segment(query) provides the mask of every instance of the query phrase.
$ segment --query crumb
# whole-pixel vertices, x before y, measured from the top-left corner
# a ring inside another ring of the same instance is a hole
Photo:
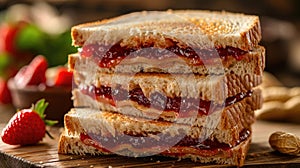
[[[269,155],[269,153],[267,152],[262,152],[260,153],[254,153],[248,154],[247,158],[248,157],[249,158],[253,158],[265,156]]]
[[[158,161],[157,159],[156,163],[160,163],[159,159]]]

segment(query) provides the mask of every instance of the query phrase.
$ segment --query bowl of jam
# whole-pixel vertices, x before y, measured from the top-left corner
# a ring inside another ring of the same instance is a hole
[[[45,99],[45,101],[49,103],[48,106],[45,111],[46,119],[59,121],[59,125],[63,125],[63,120],[64,114],[68,112],[72,107],[71,92],[72,88],[70,87],[51,87],[41,84],[37,86],[28,86],[21,88],[17,86],[13,78],[8,81],[8,86],[11,92],[11,93],[13,104],[16,109],[20,109],[29,108],[36,102],[41,99]]]
[[[47,60],[42,56],[38,56],[34,58],[30,64],[21,68],[17,74],[12,78],[8,80],[8,87],[10,91],[12,99],[13,104],[16,109],[20,109],[29,108],[39,100],[44,99],[48,102],[48,106],[45,111],[46,119],[59,121],[59,125],[62,125],[63,123],[64,114],[68,112],[73,105],[71,98],[72,84],[73,76],[72,72],[69,72],[67,67],[61,66],[56,67],[48,68]]]

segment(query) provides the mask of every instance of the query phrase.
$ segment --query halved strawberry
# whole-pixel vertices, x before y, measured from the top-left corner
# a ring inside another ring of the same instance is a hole
[[[60,67],[57,71],[57,73],[54,79],[54,86],[72,86],[72,82],[73,74],[71,71],[67,71],[69,70],[65,67]]]
[[[44,56],[38,55],[40,56],[37,56],[32,60],[30,64],[20,69],[19,71],[14,78],[15,82],[18,87],[24,87],[30,85],[38,85],[42,83],[46,83],[46,76],[45,74],[48,67],[48,64],[46,59]]]
[[[9,122],[6,126],[2,131],[1,137],[3,142],[12,145],[26,145],[35,144],[42,140],[46,133],[52,138],[50,134],[46,131],[46,125],[53,125],[57,123],[57,121],[45,120],[45,117],[44,112],[48,105],[48,103],[43,99],[36,103],[36,105],[32,105],[31,109],[23,109],[18,112],[11,118]]]

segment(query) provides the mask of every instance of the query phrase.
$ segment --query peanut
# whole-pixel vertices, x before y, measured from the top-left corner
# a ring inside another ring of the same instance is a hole
[[[284,154],[292,155],[296,155],[300,154],[300,138],[294,134],[278,131],[271,134],[271,136],[269,138],[269,143],[272,148]]]
[[[261,87],[266,88],[266,87],[275,86],[283,86],[283,84],[272,74],[268,72],[264,72],[263,75],[263,84],[262,82]]]
[[[299,93],[300,88],[298,87],[291,88],[285,87],[279,87],[271,86],[273,87],[262,88],[262,92],[264,99],[265,102],[272,101],[278,101],[285,102],[289,100],[289,99],[293,97],[298,96],[300,95],[300,91]]]
[[[264,72],[264,77],[263,81],[264,83],[260,87],[262,91],[262,95],[264,100],[264,103],[261,109],[257,110],[255,113],[257,119],[277,121],[286,121],[300,123],[300,87],[288,88],[279,83],[275,77],[270,74],[266,72]]]

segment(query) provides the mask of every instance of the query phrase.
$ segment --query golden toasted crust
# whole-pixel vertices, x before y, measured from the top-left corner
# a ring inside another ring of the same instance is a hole
[[[174,135],[183,132],[192,137],[197,137],[207,135],[212,139],[216,139],[220,142],[223,142],[231,145],[235,145],[240,137],[240,133],[245,129],[250,129],[251,125],[254,121],[254,110],[258,109],[262,104],[261,94],[259,90],[255,90],[252,96],[226,107],[221,111],[217,111],[207,116],[205,115],[194,118],[177,118],[175,122],[174,118],[176,117],[175,112],[164,112],[155,116],[154,113],[148,113],[155,117],[159,118],[144,119],[150,116],[145,116],[137,115],[133,113],[135,111],[142,112],[136,109],[137,107],[128,107],[124,106],[117,109],[122,111],[123,115],[115,112],[108,112],[108,110],[104,103],[100,110],[96,109],[100,107],[92,107],[95,109],[74,109],[65,115],[65,127],[70,133],[75,134],[79,133],[87,129],[97,133],[102,132],[98,130],[106,128],[103,132],[113,134],[118,131],[123,132],[131,132],[139,134],[158,132],[163,132],[171,126],[173,128],[168,130]],[[77,97],[76,100],[83,99],[87,100],[91,98],[87,97]],[[91,106],[91,104],[81,104],[81,106]],[[87,124],[87,126],[82,126],[82,124]],[[108,126],[104,123],[109,123]]]
[[[196,150],[191,147],[172,147],[159,155],[166,156],[176,157],[180,159],[184,159],[188,158],[196,162],[205,163],[209,163],[226,164],[231,165],[242,166],[246,157],[247,152],[250,145],[251,139],[251,135],[247,139],[230,149],[226,150],[219,150],[218,154],[213,154],[205,156],[205,152]],[[78,136],[69,136],[65,133],[63,133],[60,138],[58,146],[58,153],[63,154],[71,154],[88,155],[86,154],[93,155],[110,155],[115,153],[109,152],[102,148],[96,148],[85,144],[80,140]],[[128,153],[135,149],[130,145],[126,145]],[[185,154],[182,153],[185,152]]]
[[[103,87],[111,87],[111,91],[116,91],[120,89],[126,91],[132,91],[138,88],[142,90],[144,96],[148,99],[157,93],[164,97],[168,97],[172,98],[177,97],[191,98],[195,98],[207,101],[213,101],[216,103],[223,103],[226,98],[235,96],[242,92],[245,93],[257,86],[261,83],[262,76],[253,74],[247,74],[239,76],[234,74],[227,74],[224,76],[202,77],[200,76],[187,76],[181,75],[169,76],[162,74],[137,74],[133,76],[128,75],[124,74],[110,75],[102,74],[97,75],[98,81],[89,82],[88,77],[84,77],[81,72],[74,72],[74,78],[75,82],[78,87],[78,90],[81,90],[85,88],[94,87],[100,88]]]
[[[256,46],[261,39],[261,34],[259,18],[257,16],[240,14],[225,12],[217,12],[194,10],[184,10],[174,11],[171,10],[167,11],[149,11],[137,12],[117,17],[96,22],[83,24],[73,27],[72,30],[73,45],[78,46],[82,46],[87,43],[114,44],[122,39],[126,39],[124,45],[128,45],[137,44],[135,40],[142,41],[153,35],[158,44],[163,38],[157,38],[157,35],[173,39],[184,43],[188,43],[193,46],[205,47],[212,46],[230,46],[243,49],[244,50],[250,50]],[[134,36],[139,36],[139,38],[130,38]],[[199,39],[200,36],[201,42]]]
[[[105,68],[99,67],[97,62],[91,58],[80,57],[79,53],[71,54],[69,56],[68,63],[70,70],[75,70],[87,71],[93,69],[95,73],[107,73],[111,74],[118,73],[136,73],[140,72],[149,73],[164,73],[179,74],[177,73],[186,74],[192,74],[206,76],[211,74],[216,75],[231,73],[239,74],[250,73],[261,75],[265,66],[265,51],[264,47],[259,46],[254,50],[247,53],[243,56],[241,60],[238,60],[232,56],[225,59],[216,58],[212,58],[210,62],[203,65],[189,65],[184,61],[180,58],[169,58],[163,61],[144,57],[143,56],[134,58],[130,57],[124,59],[117,65],[113,67],[109,68]],[[81,69],[82,66],[86,69]]]
[[[168,153],[168,152],[177,154],[179,150],[180,151],[186,151],[187,154],[180,155],[179,157],[180,159],[184,159],[188,158],[196,162],[207,163],[211,163],[223,164],[239,166],[243,166],[248,150],[249,149],[251,140],[251,136],[244,141],[243,142],[227,151],[225,151],[221,150],[219,155],[210,156],[201,156],[194,148],[190,147],[182,147],[184,148],[174,147],[170,148],[167,152],[164,152],[160,155],[167,156],[171,156],[173,155]],[[205,152],[201,154],[203,155],[206,153]]]
[[[95,148],[91,146],[86,145],[83,143],[81,141],[79,137],[80,136],[68,136],[66,131],[61,134],[58,145],[58,153],[61,154],[72,154],[83,155],[88,154],[93,155],[106,154],[110,154],[112,153],[99,149]]]
[[[182,73],[184,72],[176,69],[176,72],[164,73],[157,71],[145,73],[146,69],[144,67],[142,72],[133,70],[135,65],[129,64],[127,69],[125,66],[121,65],[122,71],[118,72],[114,72],[114,70],[107,72],[102,68],[98,67],[96,63],[92,60],[87,58],[82,58],[78,56],[72,55],[69,56],[69,67],[74,73],[74,80],[77,86],[90,86],[92,85],[98,87],[104,86],[121,85],[125,90],[132,89],[139,87],[142,89],[144,96],[145,94],[148,98],[152,92],[159,92],[170,97],[178,96],[183,97],[199,97],[203,100],[213,100],[216,102],[223,102],[225,98],[237,95],[239,93],[248,91],[260,84],[262,81],[262,77],[264,65],[264,53],[257,52],[246,56],[243,60],[238,61],[234,59],[231,64],[225,63],[226,67],[216,67],[216,69],[221,69],[218,75],[218,70],[200,70],[196,73]],[[140,67],[143,65],[138,63],[137,62],[136,67]],[[174,67],[178,67],[177,64],[173,64],[170,68]]]
[[[74,106],[77,107],[87,107],[98,110],[111,111],[125,114],[126,115],[151,119],[158,119],[168,121],[172,121],[176,120],[178,122],[182,123],[186,117],[180,117],[177,112],[171,111],[163,111],[155,109],[150,107],[150,108],[140,105],[134,101],[130,100],[125,100],[117,102],[116,106],[109,104],[107,100],[100,99],[96,100],[89,96],[84,94],[78,90],[76,88],[73,92]],[[239,115],[244,114],[245,110],[249,110],[247,112],[258,109],[262,106],[262,101],[261,92],[259,89],[255,89],[251,96],[247,97],[240,101],[223,108],[227,110],[233,107],[237,108],[231,112],[236,112],[236,115],[229,117],[233,119]],[[225,128],[230,128],[230,126],[236,125],[227,121],[223,124],[230,125]],[[225,114],[223,119],[229,118],[228,114]],[[245,103],[247,106],[246,108]]]
[[[160,64],[156,59],[142,58],[124,59],[118,67],[108,68],[101,68],[91,59],[73,55],[69,56],[69,67],[73,70],[76,84],[80,86],[87,86],[94,85],[99,87],[103,85],[109,86],[123,83],[130,73],[134,73],[136,78],[132,79],[132,84],[129,89],[140,87],[146,96],[156,91],[161,92],[170,97],[187,95],[189,93],[195,94],[189,97],[200,97],[205,100],[216,100],[210,93],[214,91],[219,93],[216,102],[225,100],[224,99],[252,89],[261,83],[265,60],[265,49],[257,44],[261,39],[261,34],[259,18],[255,16],[222,12],[198,11],[189,10],[181,11],[168,11],[160,12],[156,11],[144,12],[138,12],[97,22],[79,25],[72,28],[73,46],[83,46],[87,44],[113,45],[119,42],[121,46],[138,47],[148,43],[152,44],[157,48],[165,48],[171,45],[170,41],[176,42],[179,46],[203,49],[229,46],[248,51],[241,61],[229,56],[217,64],[217,60],[213,60],[210,69],[204,66],[191,66],[186,69],[186,61],[180,61],[173,59],[169,59]],[[93,133],[99,135],[115,135],[119,133],[130,133],[134,135],[142,135],[154,137],[157,133],[168,134],[174,136],[184,133],[193,138],[201,138],[215,140],[235,147],[227,150],[219,150],[213,154],[197,150],[192,147],[173,147],[162,153],[162,155],[186,158],[205,163],[215,163],[242,166],[251,140],[251,135],[244,141],[239,143],[242,131],[251,130],[251,125],[254,121],[254,110],[260,108],[262,103],[260,91],[255,90],[253,95],[209,115],[196,116],[196,121],[189,118],[180,118],[174,122],[177,113],[171,111],[160,113],[150,108],[150,110],[130,100],[122,101],[117,108],[102,100],[95,100],[76,89],[73,89],[74,106],[88,106],[92,108],[78,109],[72,109],[65,117],[65,132],[61,137],[59,144],[59,153],[86,154],[98,155],[99,154],[112,154],[101,148],[97,149],[80,141],[79,135],[84,132]],[[196,75],[196,81],[201,81],[193,91],[187,89],[182,95],[182,88],[178,87],[166,74],[165,68],[169,74],[180,74],[181,84],[185,84],[186,88],[190,88],[189,83],[195,86],[188,75]],[[128,149],[128,152],[136,153],[132,144],[122,144],[116,148],[120,150]],[[215,83],[211,82],[210,77],[215,78]],[[116,77],[116,81],[112,80],[112,76]],[[140,113],[135,114],[136,108]],[[214,88],[209,90],[205,88]]]

